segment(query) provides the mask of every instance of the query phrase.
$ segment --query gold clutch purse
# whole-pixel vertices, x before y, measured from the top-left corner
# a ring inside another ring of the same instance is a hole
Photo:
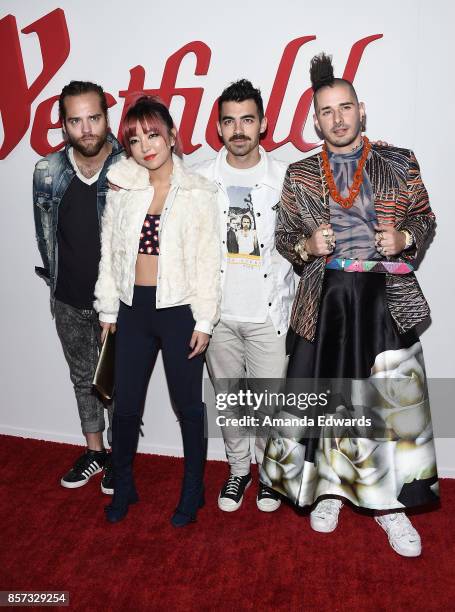
[[[108,332],[104,340],[100,353],[93,381],[92,383],[103,398],[108,400],[112,399],[114,392],[114,373],[115,351],[115,333]]]

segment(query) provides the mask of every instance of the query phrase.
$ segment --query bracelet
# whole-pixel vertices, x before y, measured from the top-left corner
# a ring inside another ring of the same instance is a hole
[[[309,261],[310,257],[310,255],[306,250],[306,243],[308,239],[306,236],[302,236],[297,242],[294,247],[294,251],[299,255],[301,259],[305,262]]]
[[[405,245],[404,250],[405,250],[411,247],[414,243],[414,239],[412,234],[407,230],[400,230],[400,234],[401,233],[404,235],[405,239]]]

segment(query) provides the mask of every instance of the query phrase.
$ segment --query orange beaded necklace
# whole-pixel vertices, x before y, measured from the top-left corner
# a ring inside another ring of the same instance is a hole
[[[363,169],[367,158],[371,148],[371,144],[366,136],[363,136],[363,142],[364,144],[362,154],[355,172],[353,182],[350,188],[348,197],[344,198],[339,192],[336,186],[332,171],[330,165],[326,144],[324,143],[321,154],[322,158],[323,169],[332,199],[346,209],[351,208],[355,199],[359,193],[363,180]]]

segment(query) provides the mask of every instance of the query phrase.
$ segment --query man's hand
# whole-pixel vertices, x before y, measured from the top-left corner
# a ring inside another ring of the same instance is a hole
[[[116,324],[112,323],[108,323],[106,322],[100,321],[100,326],[102,327],[101,338],[101,342],[103,343],[106,336],[109,331],[111,332],[109,333],[115,333],[116,329]]]
[[[192,351],[188,356],[188,360],[204,352],[209,344],[210,339],[210,335],[199,331],[194,331],[191,338],[190,345]]]
[[[395,229],[393,225],[385,224],[379,224],[374,227],[376,232],[375,241],[375,245],[378,252],[382,255],[388,257],[397,255],[403,251],[406,245],[406,239],[403,233]]]
[[[333,251],[335,247],[336,241],[335,235],[330,224],[321,224],[313,233],[310,238],[306,242],[305,249],[309,255],[316,256],[330,255]]]

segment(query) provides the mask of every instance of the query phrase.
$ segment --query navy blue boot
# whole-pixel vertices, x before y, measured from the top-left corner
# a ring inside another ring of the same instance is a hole
[[[140,424],[140,416],[117,416],[114,411],[112,430],[112,462],[114,477],[114,493],[112,502],[105,507],[106,518],[109,522],[113,523],[121,521],[127,515],[128,511],[129,505],[138,502],[138,497],[134,483],[133,474],[133,462],[137,447]]]
[[[204,496],[203,475],[206,456],[207,442],[205,435],[205,407],[203,403],[197,406],[188,408],[185,412],[185,416],[181,416],[180,422],[183,440],[184,458],[184,475],[179,503],[171,519],[172,526],[182,527],[196,520],[197,511],[205,504]]]

